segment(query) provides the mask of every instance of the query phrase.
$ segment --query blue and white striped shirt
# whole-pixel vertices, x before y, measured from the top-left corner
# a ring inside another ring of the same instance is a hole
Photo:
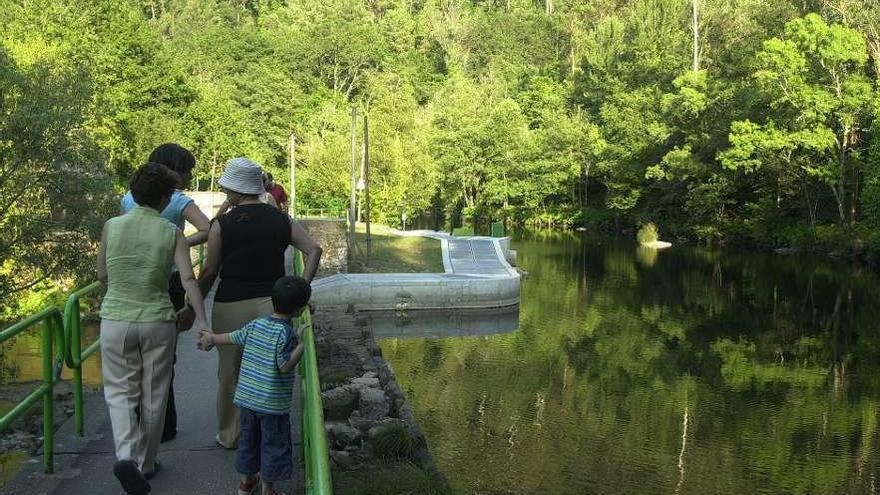
[[[292,351],[297,344],[298,339],[289,320],[268,316],[255,319],[242,328],[231,333],[230,338],[233,343],[244,347],[238,383],[234,398],[235,404],[260,413],[280,415],[289,413],[295,372],[284,373],[279,369],[289,358]]]

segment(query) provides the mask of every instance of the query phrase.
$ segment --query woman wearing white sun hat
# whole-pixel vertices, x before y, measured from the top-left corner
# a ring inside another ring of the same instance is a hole
[[[218,183],[226,193],[226,201],[233,209],[213,222],[208,236],[206,259],[198,282],[203,291],[210,289],[219,274],[220,282],[214,298],[212,314],[212,327],[215,333],[227,333],[238,329],[255,318],[271,314],[273,310],[271,299],[272,288],[276,280],[285,275],[284,252],[289,245],[301,250],[305,257],[303,278],[310,282],[317,271],[322,249],[305,231],[300,224],[278,209],[260,201],[260,195],[264,193],[261,167],[247,158],[238,157],[229,161]],[[233,401],[242,355],[240,346],[220,346],[219,351],[219,384],[217,400],[218,428],[217,442],[223,447],[231,449],[236,447],[239,433],[239,412]]]

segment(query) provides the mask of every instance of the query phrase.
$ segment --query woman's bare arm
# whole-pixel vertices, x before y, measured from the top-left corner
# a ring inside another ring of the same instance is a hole
[[[194,310],[196,319],[195,326],[200,330],[207,329],[207,321],[202,293],[196,280],[193,271],[189,247],[186,239],[181,231],[177,229],[176,238],[176,243],[174,256],[176,265],[179,271],[182,285],[185,290],[188,299]]]
[[[291,245],[302,252],[305,257],[303,277],[308,283],[312,281],[317,271],[323,250],[321,246],[311,238],[297,221],[291,218],[290,220],[291,228]]]
[[[193,246],[201,244],[207,240],[210,227],[210,222],[206,215],[201,210],[195,202],[192,202],[184,209],[183,214],[184,219],[196,228],[197,232],[187,237],[187,242],[189,246]]]
[[[214,221],[209,230],[206,253],[206,257],[201,269],[198,279],[198,286],[204,295],[211,289],[218,274],[221,256],[222,256],[222,241],[220,225],[218,221]]]

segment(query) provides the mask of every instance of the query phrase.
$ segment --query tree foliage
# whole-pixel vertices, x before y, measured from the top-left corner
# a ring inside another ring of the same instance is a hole
[[[288,136],[296,135],[299,207],[340,207],[348,202],[352,106],[369,118],[373,218],[399,225],[402,213],[426,223],[443,211],[449,224],[471,223],[480,231],[492,220],[626,230],[653,220],[670,236],[713,242],[741,241],[766,245],[791,245],[809,231],[816,240],[823,229],[836,229],[853,239],[880,225],[877,158],[878,38],[875,1],[726,0],[701,3],[695,38],[690,0],[439,1],[190,0],[178,2],[146,0],[0,0],[4,73],[3,168],[35,160],[46,167],[32,183],[50,183],[63,170],[77,170],[89,177],[86,196],[102,202],[122,190],[130,174],[159,142],[178,141],[197,154],[196,185],[206,190],[226,160],[239,154],[253,157],[285,184]],[[84,223],[54,229],[86,233]],[[364,136],[360,120],[355,131],[359,148]],[[360,148],[355,151],[356,170],[361,168]],[[699,45],[694,70],[694,38]]]

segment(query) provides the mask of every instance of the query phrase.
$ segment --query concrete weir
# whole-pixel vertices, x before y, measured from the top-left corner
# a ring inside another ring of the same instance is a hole
[[[520,275],[507,260],[515,260],[515,253],[509,249],[509,238],[473,237],[458,237],[432,231],[394,231],[398,235],[431,237],[441,241],[442,256],[445,273],[338,274],[313,281],[313,299],[318,305],[343,306],[353,305],[355,310],[379,310],[493,308],[511,306],[519,303],[520,285]]]

